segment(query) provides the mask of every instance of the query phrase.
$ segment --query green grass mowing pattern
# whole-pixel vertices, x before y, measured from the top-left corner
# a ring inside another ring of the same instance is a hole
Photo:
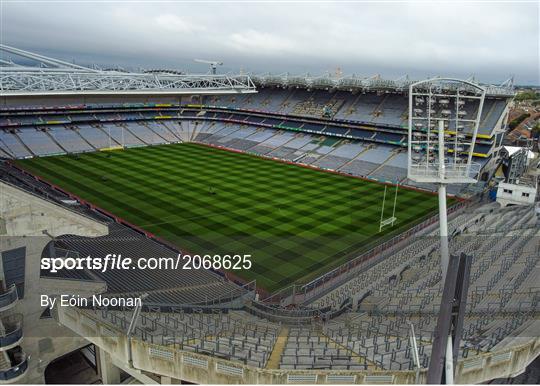
[[[249,280],[256,279],[258,285],[272,292],[296,282],[305,282],[354,256],[435,211],[437,207],[437,196],[416,191],[401,189],[398,194],[396,213],[398,220],[393,228],[378,232],[384,186],[371,182],[195,144],[176,144],[130,149],[122,151],[89,153],[78,156],[56,156],[17,161],[18,165],[110,212],[193,253],[206,254],[252,254],[253,266],[250,271],[233,271],[237,275]],[[388,190],[386,218],[391,215],[394,187]]]

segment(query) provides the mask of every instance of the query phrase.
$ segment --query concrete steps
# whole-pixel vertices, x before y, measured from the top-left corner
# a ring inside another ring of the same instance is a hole
[[[7,355],[7,352],[3,351],[1,352],[0,353],[0,369],[5,370],[10,369],[12,366],[10,361]]]
[[[79,131],[79,128],[75,126],[75,127],[70,130],[72,130],[87,144],[93,149],[97,151],[99,149],[97,148],[83,136],[82,135]]]
[[[137,139],[143,143],[143,144],[148,145],[150,144],[145,141],[135,133],[131,130],[129,128],[124,122],[121,127],[123,127],[124,130],[126,130]]]
[[[69,153],[69,151],[58,141],[56,139],[47,129],[46,131],[44,131],[49,138],[59,147],[66,153]]]
[[[285,349],[288,338],[289,331],[288,327],[283,326],[280,330],[279,334],[277,338],[271,354],[266,366],[267,369],[279,369],[281,357]]]
[[[19,142],[28,152],[34,156],[36,156],[36,155],[26,144],[20,137],[16,132],[11,133],[14,135]]]
[[[396,151],[397,152],[392,153],[388,158],[377,167],[368,174],[368,176],[371,176],[378,172],[381,168],[385,166],[389,161],[396,157],[400,153]]]

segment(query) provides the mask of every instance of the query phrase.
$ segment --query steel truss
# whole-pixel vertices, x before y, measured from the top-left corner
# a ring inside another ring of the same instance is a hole
[[[221,94],[252,93],[256,92],[255,85],[249,75],[191,75],[168,73],[135,73],[111,70],[99,70],[80,66],[50,58],[4,45],[0,45],[0,50],[40,62],[40,67],[21,66],[10,61],[2,61],[0,68],[0,96],[22,96],[73,95],[136,94],[174,95],[185,94]]]
[[[416,82],[407,76],[403,76],[397,79],[384,79],[380,75],[376,75],[369,77],[359,77],[355,75],[336,77],[329,74],[321,76],[313,76],[309,74],[299,75],[294,75],[287,73],[277,75],[268,73],[259,75],[252,74],[251,77],[257,86],[268,87],[278,87],[289,88],[294,87],[310,89],[339,90],[354,92],[370,91],[395,92],[400,92],[407,93],[410,85]],[[513,84],[513,79],[508,79],[500,85],[484,85],[487,95],[493,96],[510,97],[515,95]],[[469,80],[473,81],[475,79],[471,78]]]

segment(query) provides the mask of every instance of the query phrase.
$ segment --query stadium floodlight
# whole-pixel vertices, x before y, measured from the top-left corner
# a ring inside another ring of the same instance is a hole
[[[408,178],[417,182],[438,184],[439,192],[440,236],[443,244],[447,241],[446,196],[446,184],[476,183],[481,165],[472,160],[486,89],[468,81],[445,78],[436,78],[411,84],[409,88],[408,147]],[[442,262],[443,278],[445,277],[448,260],[447,244],[442,246]]]
[[[447,215],[446,200],[446,184],[475,183],[480,170],[480,165],[472,160],[486,89],[469,81],[447,78],[436,78],[412,83],[409,87],[408,148],[408,178],[417,182],[438,184],[442,279],[443,283],[446,279],[449,261]],[[452,339],[449,335],[446,349],[446,384],[453,383],[452,348]]]

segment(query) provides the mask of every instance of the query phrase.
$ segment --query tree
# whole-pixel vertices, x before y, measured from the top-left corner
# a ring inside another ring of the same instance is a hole
[[[540,138],[540,122],[537,122],[533,128],[532,129],[532,134],[533,138]]]
[[[510,129],[514,129],[515,128],[523,121],[530,116],[530,113],[524,113],[520,115],[512,120],[508,125]]]

